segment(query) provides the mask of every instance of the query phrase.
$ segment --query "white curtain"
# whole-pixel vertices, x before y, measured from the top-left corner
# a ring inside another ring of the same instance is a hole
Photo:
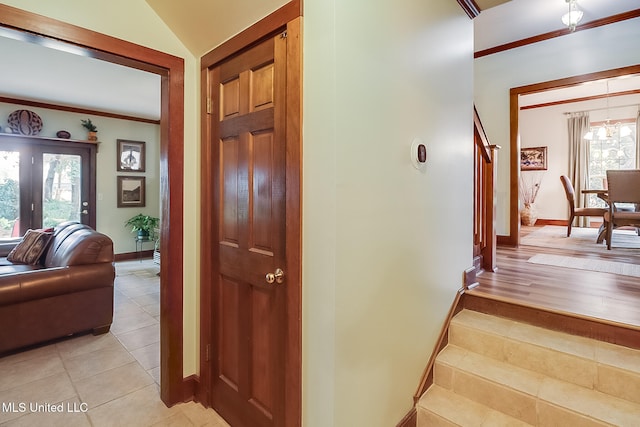
[[[582,194],[582,190],[588,188],[589,176],[588,177],[589,154],[589,145],[583,136],[588,132],[590,127],[589,116],[587,112],[578,112],[576,113],[571,113],[568,119],[569,168],[569,177],[572,182],[575,192],[575,200],[576,208],[586,206],[586,195]],[[585,227],[589,225],[587,217],[576,217],[577,226]]]
[[[636,163],[635,165],[636,169],[640,169],[640,107],[639,105],[636,121],[636,142],[635,146],[636,154]]]

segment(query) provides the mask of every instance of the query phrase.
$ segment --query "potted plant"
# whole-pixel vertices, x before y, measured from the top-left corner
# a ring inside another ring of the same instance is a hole
[[[88,132],[88,140],[91,141],[96,141],[98,140],[97,135],[97,127],[92,123],[91,119],[86,119],[88,120],[81,120],[82,125]]]
[[[131,232],[133,233],[137,232],[137,240],[152,240],[155,236],[155,231],[159,225],[159,218],[153,217],[148,215],[144,215],[140,213],[133,217],[129,219],[125,222],[125,227],[131,227]]]

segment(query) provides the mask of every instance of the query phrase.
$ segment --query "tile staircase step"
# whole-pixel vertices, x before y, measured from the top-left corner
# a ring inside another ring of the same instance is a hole
[[[444,388],[434,384],[427,391],[416,407],[417,413],[417,426],[442,427],[464,426],[469,427],[526,427],[531,425],[487,407]]]
[[[571,335],[469,310],[463,310],[454,317],[449,328],[449,344],[437,356],[433,374],[434,383],[422,397],[416,406],[418,417],[417,427],[436,426],[485,426],[520,425],[602,427],[640,425],[640,351],[599,341]]]
[[[500,361],[451,344],[438,355],[434,369],[434,383],[468,399],[531,425],[629,426],[637,426],[640,419],[640,404],[635,403],[597,391],[566,382],[547,377],[541,373],[518,367],[504,361]],[[565,420],[562,424],[557,424],[557,420]]]
[[[455,316],[451,323],[449,331],[449,343],[485,356],[535,372],[542,373],[546,376],[605,393],[640,404],[640,351],[621,346],[550,330],[514,321],[469,310],[463,310]]]

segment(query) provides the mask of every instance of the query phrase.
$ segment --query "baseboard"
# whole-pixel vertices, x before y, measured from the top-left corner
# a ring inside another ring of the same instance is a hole
[[[560,226],[565,226],[565,228],[568,224],[567,220],[545,219],[538,218],[535,223],[535,226],[553,225]]]
[[[113,259],[118,262],[119,261],[123,261],[141,259],[153,258],[153,250],[145,250],[147,251],[134,252],[115,254]]]
[[[511,237],[510,235],[497,235],[496,237],[496,241],[497,245],[506,246],[511,246],[515,247],[516,245],[514,241]]]
[[[398,423],[396,427],[416,427],[417,421],[417,412],[415,407],[413,407],[408,414],[406,414],[404,418]]]
[[[193,374],[183,379],[183,402],[195,401],[195,394],[199,384],[199,376]]]
[[[480,272],[480,268],[477,264],[465,270],[464,275],[464,289],[470,289],[478,285],[477,276]]]

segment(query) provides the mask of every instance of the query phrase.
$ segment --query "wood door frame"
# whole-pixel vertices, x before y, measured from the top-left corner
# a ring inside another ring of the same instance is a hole
[[[72,44],[85,49],[87,56],[161,75],[160,162],[160,194],[162,218],[161,230],[162,264],[160,285],[161,293],[160,308],[161,312],[160,327],[160,364],[161,374],[160,395],[164,403],[169,406],[190,398],[189,388],[185,386],[183,375],[183,210],[184,166],[183,156],[184,148],[184,59],[90,30],[16,8],[0,4],[0,26],[32,35],[35,43],[40,38]]]
[[[211,351],[212,313],[209,302],[212,296],[212,283],[204,278],[216,277],[214,267],[210,261],[213,257],[212,248],[216,242],[217,228],[212,222],[213,196],[213,180],[216,170],[207,161],[211,156],[210,140],[212,131],[207,111],[209,90],[208,69],[286,27],[288,40],[287,47],[286,122],[285,136],[286,152],[286,230],[287,306],[292,309],[287,312],[287,342],[285,352],[285,426],[301,426],[302,411],[301,407],[302,397],[301,300],[302,268],[301,264],[302,242],[301,217],[302,119],[302,57],[301,50],[302,0],[293,0],[201,58],[201,109],[202,113],[201,166],[201,281],[200,304],[200,378],[196,395],[198,400],[208,406],[211,401],[211,365],[208,361]]]
[[[511,233],[507,236],[499,236],[501,245],[518,246],[520,242],[519,195],[520,160],[519,131],[519,96],[549,90],[569,87],[592,81],[609,78],[613,78],[629,74],[640,74],[640,64],[630,66],[575,76],[523,86],[510,89],[510,157],[509,161],[510,167],[510,203],[509,216],[510,224],[509,229]]]

